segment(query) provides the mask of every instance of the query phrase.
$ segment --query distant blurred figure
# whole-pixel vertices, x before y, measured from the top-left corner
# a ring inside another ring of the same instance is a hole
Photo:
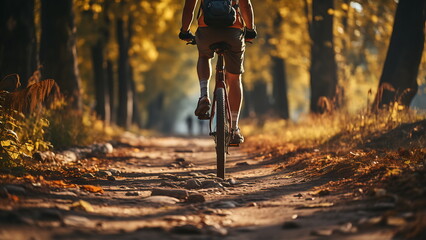
[[[186,121],[188,131],[188,135],[192,136],[193,134],[193,119],[191,114],[187,116]]]
[[[204,129],[206,125],[204,124],[208,121],[200,120],[198,120],[199,128],[199,135],[204,135],[205,132]]]

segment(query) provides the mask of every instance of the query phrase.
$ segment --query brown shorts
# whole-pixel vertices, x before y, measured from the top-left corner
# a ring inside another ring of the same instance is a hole
[[[240,74],[244,72],[243,63],[245,48],[244,35],[243,30],[237,28],[233,28],[217,29],[206,27],[199,27],[196,32],[196,39],[199,55],[204,57],[213,58],[215,53],[209,48],[211,44],[219,42],[224,42],[228,43],[232,48],[224,53],[225,64],[225,68],[227,72],[235,74]]]

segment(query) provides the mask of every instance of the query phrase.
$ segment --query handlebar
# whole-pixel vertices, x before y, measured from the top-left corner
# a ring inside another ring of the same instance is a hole
[[[186,45],[196,45],[197,44],[196,41],[195,36],[192,40],[187,42]],[[251,44],[254,42],[250,41],[244,41],[247,43]]]

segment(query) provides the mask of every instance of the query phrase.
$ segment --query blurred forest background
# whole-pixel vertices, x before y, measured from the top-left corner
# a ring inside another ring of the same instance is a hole
[[[197,56],[196,48],[187,46],[177,38],[184,0],[0,0],[0,8],[0,80],[11,74],[19,74],[22,87],[26,87],[33,72],[41,79],[55,79],[64,95],[70,99],[66,101],[70,109],[86,112],[92,112],[107,125],[117,125],[126,129],[136,127],[155,130],[165,133],[186,133],[185,119],[192,114],[198,98],[199,88],[195,67]],[[400,0],[399,6],[397,0],[259,0],[253,2],[259,38],[247,46],[245,66],[243,118],[273,117],[296,120],[308,113],[323,113],[338,110],[353,113],[362,110],[385,106],[395,100],[403,106],[426,108],[425,61],[422,57],[424,41],[424,0]],[[400,24],[396,24],[394,45],[390,44],[397,7],[401,9],[399,14]],[[197,29],[193,23],[193,33]]]

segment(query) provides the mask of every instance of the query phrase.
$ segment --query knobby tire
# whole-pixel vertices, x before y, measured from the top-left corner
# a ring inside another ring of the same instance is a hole
[[[216,91],[216,126],[216,143],[217,165],[217,177],[224,179],[225,177],[226,150],[226,123],[225,100],[225,93],[223,88],[218,88]]]

